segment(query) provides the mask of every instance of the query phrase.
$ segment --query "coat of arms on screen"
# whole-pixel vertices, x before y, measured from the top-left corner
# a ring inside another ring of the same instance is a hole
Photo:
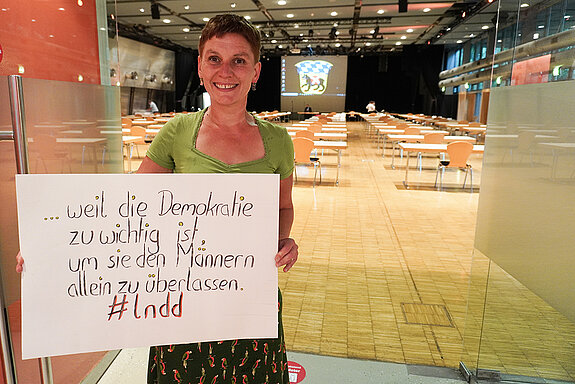
[[[327,87],[328,77],[329,72],[334,65],[324,60],[306,60],[295,64],[299,75],[300,85],[301,91],[306,94],[315,94],[319,95],[323,94]]]

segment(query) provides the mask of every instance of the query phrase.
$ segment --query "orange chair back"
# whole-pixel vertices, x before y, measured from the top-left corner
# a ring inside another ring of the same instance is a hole
[[[419,135],[420,133],[420,129],[416,127],[407,127],[406,129],[405,127],[404,134],[407,135]]]
[[[295,135],[295,137],[303,137],[307,138],[311,140],[314,140],[315,138],[314,132],[313,132],[309,130],[304,130],[300,131],[297,131]]]
[[[301,137],[295,137],[293,140],[295,163],[310,163],[310,155],[313,149],[314,149],[314,145],[313,141],[307,138]]]
[[[427,144],[441,144],[444,142],[444,138],[445,134],[440,132],[433,132],[425,134],[424,133],[424,138],[423,142]]]
[[[312,124],[306,129],[314,133],[318,133],[322,131],[322,127],[323,127],[321,123],[316,123],[318,124]]]
[[[446,167],[455,168],[465,168],[467,164],[468,159],[473,150],[473,144],[468,142],[461,141],[458,141],[447,144],[447,152],[449,156],[449,163]]]

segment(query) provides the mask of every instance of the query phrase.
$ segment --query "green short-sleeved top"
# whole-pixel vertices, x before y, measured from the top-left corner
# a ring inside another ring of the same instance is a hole
[[[189,114],[180,114],[171,119],[163,126],[158,134],[154,139],[146,155],[157,164],[165,168],[173,169],[175,173],[272,173],[279,174],[281,179],[285,179],[293,173],[294,161],[293,143],[286,129],[282,127],[260,119],[255,118],[262,138],[265,151],[264,157],[256,160],[230,165],[203,153],[196,148],[197,137],[206,109],[198,112]]]

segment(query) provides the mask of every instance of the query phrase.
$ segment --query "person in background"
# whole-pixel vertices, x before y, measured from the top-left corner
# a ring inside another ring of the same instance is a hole
[[[159,112],[159,110],[155,102],[151,100],[149,103],[149,106],[148,111],[152,112],[153,113]]]
[[[199,43],[198,72],[202,84],[211,97],[211,105],[202,111],[176,116],[164,125],[152,143],[137,173],[274,173],[280,175],[279,218],[279,240],[275,263],[286,272],[294,265],[298,257],[298,245],[289,237],[294,217],[292,194],[294,155],[292,140],[285,128],[254,117],[246,109],[248,92],[255,87],[261,68],[259,57],[261,39],[259,31],[244,17],[232,14],[217,15],[209,20],[202,31]],[[281,293],[278,288],[278,338],[257,340],[246,339],[151,347],[148,365],[148,384],[187,383],[270,383],[289,384],[289,379],[281,313],[282,308]]]
[[[312,109],[310,105],[308,104],[306,104],[304,110],[304,112],[312,112]]]
[[[370,113],[378,111],[376,109],[375,101],[370,101],[367,105],[366,107],[367,113]]]

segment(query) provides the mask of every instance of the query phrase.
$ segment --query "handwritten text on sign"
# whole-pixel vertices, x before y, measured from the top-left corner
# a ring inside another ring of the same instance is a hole
[[[18,208],[21,251],[26,263],[22,278],[23,358],[27,358],[143,346],[232,339],[277,337],[277,273],[273,258],[277,250],[279,177],[275,175],[138,174],[132,175],[17,175]]]

